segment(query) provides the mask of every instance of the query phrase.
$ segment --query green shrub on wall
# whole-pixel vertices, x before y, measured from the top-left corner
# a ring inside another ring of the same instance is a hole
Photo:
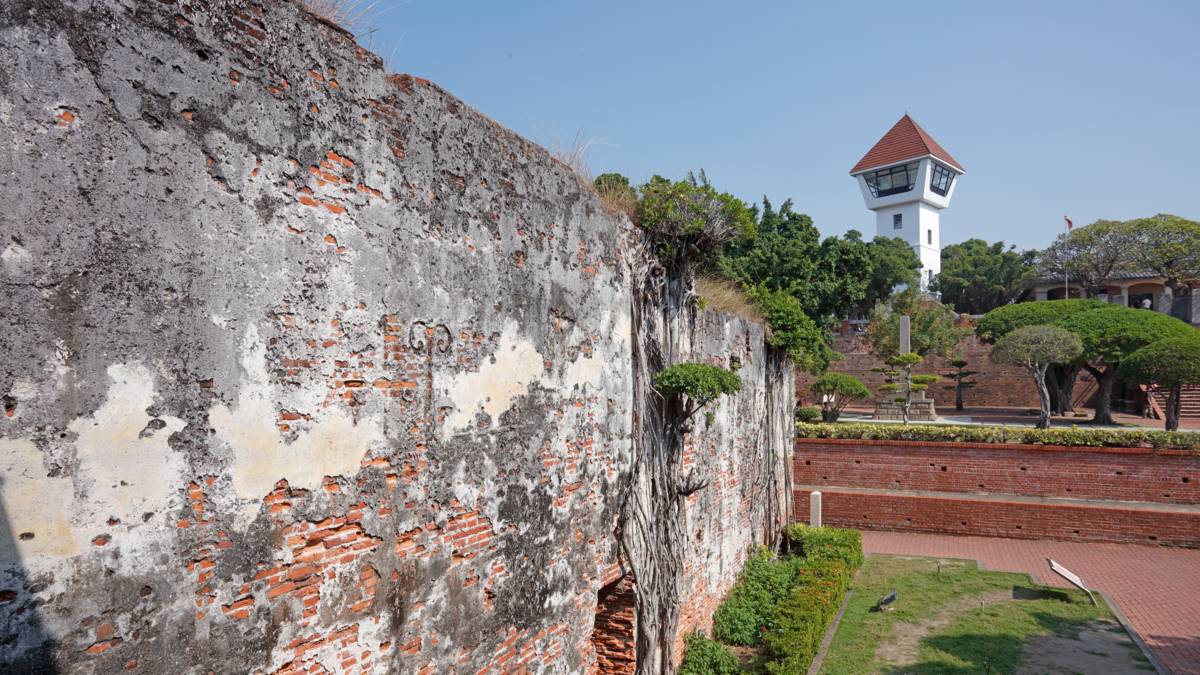
[[[1066,428],[1037,429],[1028,427],[970,426],[908,424],[904,425],[868,423],[847,424],[796,424],[797,437],[815,438],[952,442],[1033,444],[1090,447],[1131,447],[1174,448],[1200,450],[1200,432],[1172,432],[1144,429],[1100,429]]]
[[[698,633],[685,637],[685,654],[679,670],[679,675],[734,675],[742,672],[741,663],[737,656],[725,646]]]

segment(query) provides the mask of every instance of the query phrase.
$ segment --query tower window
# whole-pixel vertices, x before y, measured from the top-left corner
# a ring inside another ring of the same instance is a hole
[[[893,215],[893,229],[902,229],[903,223],[902,214],[898,213]]]
[[[927,229],[927,243],[928,245],[932,245],[932,231],[931,229]]]
[[[935,193],[943,196],[947,195],[949,191],[955,176],[955,172],[941,164],[932,161],[932,170],[930,188]]]
[[[895,166],[868,173],[863,176],[873,197],[880,197],[910,191],[916,183],[919,162],[912,162],[907,164]]]

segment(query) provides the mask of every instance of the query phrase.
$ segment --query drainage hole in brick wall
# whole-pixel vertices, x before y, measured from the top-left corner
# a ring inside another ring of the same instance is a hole
[[[1182,477],[1182,482],[1185,483],[1189,483],[1189,477],[1184,476],[1186,477]]]
[[[1027,469],[1027,468],[1023,466],[1019,468],[1022,471],[1026,471]]]
[[[1119,470],[1114,473],[1117,475],[1123,475],[1123,471],[1122,471]]]
[[[941,469],[942,472],[946,472],[947,471],[947,467],[946,466],[942,466]]]
[[[635,583],[632,575],[625,576],[601,588],[598,593],[595,621],[591,640],[596,653],[595,672],[604,673],[631,674],[635,672],[636,662],[635,617]]]
[[[807,465],[811,465],[811,461],[810,460],[806,460],[805,463]]]

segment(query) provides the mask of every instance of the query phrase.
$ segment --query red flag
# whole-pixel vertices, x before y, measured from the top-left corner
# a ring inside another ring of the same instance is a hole
[[[1073,227],[1073,224],[1070,218],[1068,218],[1065,214],[1064,217],[1065,222],[1066,220],[1066,225],[1069,232]]]

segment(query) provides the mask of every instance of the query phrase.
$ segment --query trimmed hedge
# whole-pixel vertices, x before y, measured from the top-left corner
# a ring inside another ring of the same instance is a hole
[[[821,409],[814,407],[807,407],[797,406],[795,409],[795,419],[797,423],[814,423],[821,418]]]
[[[737,656],[725,646],[698,633],[694,633],[685,638],[685,655],[678,671],[679,675],[735,675],[742,672],[741,663]]]
[[[957,442],[1034,444],[1089,447],[1139,447],[1187,449],[1200,450],[1200,432],[1171,432],[1147,429],[1106,429],[1066,428],[1039,429],[1028,427],[974,426],[858,423],[840,424],[812,424],[796,423],[797,437],[815,438]]]
[[[729,644],[764,645],[767,671],[774,673],[804,673],[818,652],[821,641],[840,605],[855,571],[864,561],[859,531],[831,528],[813,528],[803,524],[794,524],[785,528],[784,534],[795,554],[776,558],[767,549],[761,548],[748,560],[737,583],[714,614],[714,638]],[[722,672],[714,670],[689,672]]]
[[[823,527],[815,528],[802,523],[796,523],[785,528],[784,533],[794,547],[798,548],[804,558],[813,559],[837,560],[855,570],[863,564],[864,558],[860,532],[856,530]]]
[[[836,558],[807,559],[798,577],[796,586],[788,596],[776,609],[778,628],[765,636],[764,642],[769,659],[765,665],[769,673],[791,674],[806,673],[819,650],[824,635],[833,621],[849,586],[854,570]]]
[[[803,559],[795,556],[776,559],[767,548],[760,548],[745,564],[738,581],[715,612],[713,618],[713,634],[715,638],[728,644],[748,646],[760,644],[763,632],[775,628],[774,607],[787,596],[795,583],[798,568],[803,563]]]

